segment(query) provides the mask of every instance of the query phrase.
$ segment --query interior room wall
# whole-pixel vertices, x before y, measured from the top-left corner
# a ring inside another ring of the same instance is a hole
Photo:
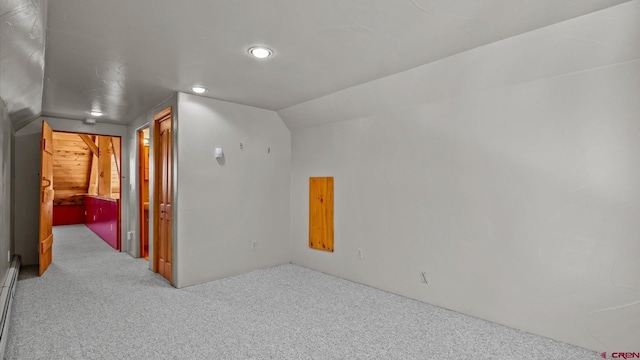
[[[138,131],[143,128],[149,126],[149,133],[150,139],[153,139],[153,129],[152,125],[153,116],[169,106],[173,107],[173,116],[177,119],[177,94],[174,94],[151,109],[127,126],[127,137],[126,141],[130,150],[126,156],[128,157],[129,171],[128,185],[131,190],[128,205],[130,217],[129,230],[133,232],[132,239],[129,244],[128,251],[133,257],[140,257],[140,230],[139,199],[138,168],[139,164]],[[153,259],[153,248],[150,240],[149,249],[149,259]],[[149,235],[149,239],[153,239],[153,229],[150,222]],[[153,145],[151,141],[148,153],[153,154]],[[153,200],[150,196],[149,203],[149,208],[153,208]],[[153,166],[151,158],[149,166]],[[149,261],[149,267],[151,270],[152,265]],[[154,171],[150,168],[150,175]],[[123,162],[125,157],[123,152]],[[128,204],[123,201],[122,204]]]
[[[11,211],[12,195],[11,191],[12,175],[11,151],[12,147],[12,139],[14,135],[13,127],[9,118],[7,109],[3,100],[0,97],[0,157],[1,161],[0,170],[0,263],[0,281],[4,281],[11,260],[5,255],[9,252],[12,256],[11,249],[11,222],[12,218]]]
[[[29,265],[38,264],[39,198],[40,146],[40,141],[42,133],[42,122],[44,118],[54,131],[62,131],[126,137],[126,127],[121,125],[102,123],[98,123],[94,125],[86,124],[83,121],[46,117],[33,121],[16,132],[14,157],[15,169],[15,189],[14,196],[20,200],[15,202],[14,209],[14,220],[15,232],[14,247],[15,253],[22,255],[22,265]],[[129,219],[128,208],[123,206],[121,215],[122,221],[122,245],[124,249],[127,244],[126,231]],[[128,187],[123,187],[120,200],[127,204],[129,194]],[[129,174],[128,162],[122,160],[122,174]],[[127,145],[123,140],[122,145],[123,158],[128,151]],[[123,183],[127,183],[127,179],[122,179]]]
[[[640,349],[640,174],[640,1],[633,1],[466,52],[392,76],[361,85],[277,112],[292,130],[292,246],[294,263],[488,320],[599,351]],[[335,176],[335,251],[331,253],[308,249],[308,181],[311,176]],[[362,249],[363,259],[358,259],[358,249]]]
[[[178,269],[177,287],[186,286],[257,269],[290,262],[290,170],[291,150],[290,131],[275,112],[183,93],[178,93],[178,123],[174,129],[177,145],[174,164],[177,168],[177,187],[176,202],[173,206],[176,222]],[[214,152],[215,147],[222,147],[224,154],[224,159],[215,159]],[[255,240],[257,248],[251,249]]]

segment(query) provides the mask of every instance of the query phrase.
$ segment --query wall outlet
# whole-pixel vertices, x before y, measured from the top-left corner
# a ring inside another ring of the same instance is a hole
[[[9,263],[11,261],[10,250],[7,251],[7,257]]]
[[[113,231],[113,224],[110,224],[110,231]]]
[[[96,215],[93,215],[93,221],[97,220],[96,219]]]
[[[363,259],[363,252],[361,248],[358,248],[357,251],[357,258],[359,259]]]
[[[127,234],[127,240],[132,240],[134,232],[135,231],[128,231]]]
[[[253,240],[251,246],[252,250],[256,250],[258,245],[258,241],[257,240]]]

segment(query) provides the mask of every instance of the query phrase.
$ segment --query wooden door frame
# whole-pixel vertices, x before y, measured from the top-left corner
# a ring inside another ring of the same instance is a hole
[[[118,186],[119,191],[117,204],[118,206],[117,236],[117,251],[122,252],[122,191],[122,180],[123,176],[122,155],[122,136],[109,136],[112,138],[119,138],[119,146],[118,153],[116,157],[116,163],[119,163],[119,174],[118,178],[119,188]],[[96,135],[99,136],[108,136],[106,135]],[[112,144],[113,147],[113,141]],[[119,162],[118,158],[119,156]]]
[[[122,252],[122,195],[123,191],[122,186],[122,143],[122,136],[118,135],[113,135],[81,132],[75,131],[55,130],[52,126],[52,133],[63,133],[81,135],[97,136],[110,137],[115,137],[120,139],[119,161],[120,165],[120,170],[121,172],[118,180],[119,182],[119,189],[118,210],[117,235],[117,247],[116,251]]]
[[[145,225],[144,208],[144,203],[142,197],[144,182],[144,165],[145,167],[144,158],[144,130],[147,129],[151,130],[149,124],[137,129],[137,137],[138,141],[137,145],[138,151],[138,204],[139,226],[139,241],[138,245],[140,257],[144,258],[143,236],[144,232],[143,229],[146,227],[147,243],[149,239],[149,228]],[[147,252],[147,257],[150,255]]]
[[[53,249],[52,249],[54,238],[52,229],[53,217],[54,192],[53,185],[53,157],[55,152],[53,146],[53,130],[47,122],[43,119],[42,124],[42,131],[40,145],[40,153],[41,157],[39,177],[39,226],[38,247],[39,269],[39,276],[42,276],[52,262]],[[46,181],[46,185],[42,184]]]
[[[153,197],[150,196],[150,206],[152,201],[153,210],[152,219],[153,219],[152,232],[153,239],[148,240],[153,247],[150,256],[152,259],[152,271],[158,274],[159,252],[160,228],[160,207],[161,201],[160,197],[161,193],[162,185],[161,177],[162,167],[158,166],[162,151],[159,145],[161,136],[160,131],[160,123],[164,120],[171,122],[171,127],[173,130],[173,106],[168,106],[153,116],[152,134],[153,142],[152,141],[153,151],[152,161],[153,169],[153,177],[152,181]],[[171,261],[173,274],[175,267],[175,263],[174,258],[175,250],[173,240],[170,245],[172,257]],[[172,168],[170,174],[173,178],[173,146],[169,149],[169,153],[172,159]],[[172,218],[171,221],[172,226],[171,230],[173,233],[174,221],[173,210],[171,213]],[[175,281],[175,277],[172,273],[170,283],[173,285]],[[174,189],[171,189],[172,204],[173,203]],[[172,180],[172,188],[175,185]]]

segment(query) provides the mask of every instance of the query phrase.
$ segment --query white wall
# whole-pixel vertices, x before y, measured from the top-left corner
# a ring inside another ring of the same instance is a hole
[[[0,168],[0,261],[0,281],[4,281],[10,262],[7,257],[7,252],[11,250],[11,222],[12,218],[11,213],[12,193],[11,195],[12,173],[11,150],[14,133],[4,101],[0,97],[0,157],[1,161]]]
[[[275,112],[187,94],[178,93],[178,121],[174,129],[177,139],[176,158],[178,190],[176,201],[173,205],[177,229],[177,286],[182,287],[252,270],[290,262],[290,167],[291,151],[290,132]],[[223,161],[215,161],[214,147],[222,147],[225,155]],[[252,251],[252,243],[256,239],[258,248]]]
[[[20,254],[24,265],[38,264],[39,208],[39,176],[41,160],[40,155],[40,141],[42,134],[42,122],[44,118],[54,131],[62,131],[114,136],[119,136],[125,139],[127,127],[119,125],[98,123],[94,125],[88,125],[81,121],[46,117],[32,122],[19,130],[15,136],[15,149],[14,153],[15,169],[15,201],[14,218],[15,234],[14,245],[15,253]],[[127,249],[126,229],[128,229],[128,207],[122,205],[122,248]],[[121,204],[128,204],[129,190],[127,186],[122,186],[121,193]],[[122,158],[129,151],[127,141],[122,141]],[[128,162],[122,160],[122,174],[129,174]],[[125,184],[129,181],[124,177],[121,184]]]
[[[409,71],[355,87],[278,112],[292,129],[292,242],[294,263],[513,327],[599,351],[640,350],[640,90],[640,1],[634,1],[453,56]],[[312,176],[335,176],[335,253],[308,249],[308,178]],[[429,285],[420,283],[420,272],[426,272]],[[357,259],[357,249],[362,248],[364,259]]]
[[[177,95],[174,94],[148,111],[130,124],[127,128],[127,137],[126,141],[130,150],[128,154],[129,170],[128,186],[131,190],[128,206],[129,210],[129,230],[133,231],[132,239],[129,243],[128,248],[122,250],[128,252],[135,257],[140,257],[140,233],[139,196],[140,193],[138,175],[139,158],[138,139],[138,130],[149,127],[150,133],[150,139],[153,139],[153,116],[169,106],[172,106],[174,118],[177,118]],[[151,240],[153,237],[153,219],[150,215],[149,234],[149,259],[153,259],[153,244]],[[150,155],[150,173],[153,174],[153,157]],[[149,196],[149,208],[153,209],[153,196]],[[153,144],[151,141],[150,146],[150,154],[153,154]],[[151,178],[149,184],[152,189],[153,180]],[[148,268],[152,268],[151,261]],[[126,157],[123,152],[123,159]],[[149,194],[153,194],[150,190]]]

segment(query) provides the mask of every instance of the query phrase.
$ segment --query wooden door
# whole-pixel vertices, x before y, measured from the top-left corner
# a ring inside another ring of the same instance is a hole
[[[172,280],[172,126],[171,121],[172,117],[171,106],[158,114],[154,118],[155,124],[154,145],[155,160],[154,197],[154,257],[155,271],[171,282]]]
[[[52,253],[53,235],[52,231],[53,215],[53,202],[54,198],[53,181],[53,132],[49,125],[43,120],[42,128],[41,149],[41,162],[40,203],[40,218],[39,241],[39,275],[42,276],[52,261]]]

